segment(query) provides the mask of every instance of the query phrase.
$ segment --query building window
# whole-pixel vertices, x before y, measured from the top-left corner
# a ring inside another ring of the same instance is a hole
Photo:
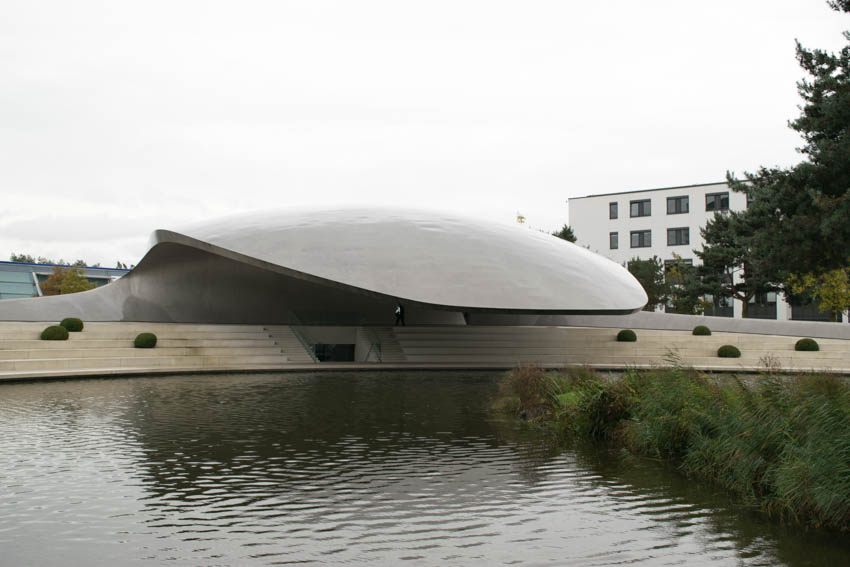
[[[616,232],[612,232],[610,233],[609,234],[609,241],[610,249],[618,249],[618,233]]]
[[[667,229],[667,245],[670,246],[685,245],[689,244],[689,227],[684,227],[682,228],[677,228]]]
[[[667,214],[681,214],[689,212],[689,196],[680,196],[676,197],[667,197]]]
[[[617,202],[612,202],[610,203],[609,204],[609,219],[617,219],[618,217],[618,206]]]
[[[630,235],[631,239],[631,248],[651,247],[651,230],[645,230],[643,231],[631,231]]]
[[[633,201],[630,202],[630,217],[636,217],[651,216],[651,202],[648,198],[647,200],[643,200]]]
[[[706,194],[706,211],[725,211],[729,210],[729,192],[723,192],[721,193],[712,193]]]

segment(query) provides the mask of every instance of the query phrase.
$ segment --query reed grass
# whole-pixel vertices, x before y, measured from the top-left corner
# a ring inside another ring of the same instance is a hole
[[[671,460],[689,477],[709,480],[738,494],[744,502],[760,506],[773,517],[807,526],[850,532],[850,386],[845,378],[832,375],[805,374],[790,376],[765,374],[745,382],[735,377],[717,378],[680,366],[650,370],[627,370],[621,378],[611,378],[583,368],[548,373],[535,366],[524,366],[508,373],[507,387],[520,400],[516,408],[567,437],[586,438],[618,444],[635,454]]]

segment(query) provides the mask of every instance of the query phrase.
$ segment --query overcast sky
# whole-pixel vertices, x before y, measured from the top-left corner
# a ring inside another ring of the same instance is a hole
[[[829,9],[824,0],[606,1],[301,1],[297,2],[19,1],[3,0],[0,21],[0,259],[14,252],[115,265],[116,260],[136,264],[146,250],[149,233],[236,212],[294,205],[375,204],[441,208],[508,222],[520,211],[534,227],[553,231],[568,221],[567,198],[589,194],[721,181],[726,172],[797,163],[800,138],[785,125],[799,113],[795,82],[804,76],[794,57],[795,37],[807,46],[837,50],[850,19]]]

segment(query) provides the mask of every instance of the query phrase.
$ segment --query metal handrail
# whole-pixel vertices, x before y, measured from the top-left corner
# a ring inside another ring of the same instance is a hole
[[[365,327],[363,328],[367,335],[367,338],[370,342],[370,348],[364,360],[368,361],[369,357],[373,351],[375,352],[379,363],[383,363],[382,356],[382,346],[379,339],[371,328]]]
[[[316,355],[315,350],[315,346],[309,343],[303,335],[294,326],[290,326],[289,328],[300,342],[310,356],[314,363],[318,363],[319,361]]]

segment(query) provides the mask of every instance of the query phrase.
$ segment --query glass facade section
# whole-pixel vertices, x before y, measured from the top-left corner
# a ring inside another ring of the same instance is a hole
[[[0,299],[23,298],[37,296],[38,294],[32,277],[32,273],[28,271],[24,272],[14,272],[0,271]]]
[[[44,283],[57,266],[50,264],[36,264],[0,261],[0,300],[7,299],[36,297],[40,294],[38,287]],[[87,267],[84,276],[90,282],[100,286],[104,285],[126,274],[130,270],[115,268]],[[58,266],[63,269],[67,269],[67,266]]]

